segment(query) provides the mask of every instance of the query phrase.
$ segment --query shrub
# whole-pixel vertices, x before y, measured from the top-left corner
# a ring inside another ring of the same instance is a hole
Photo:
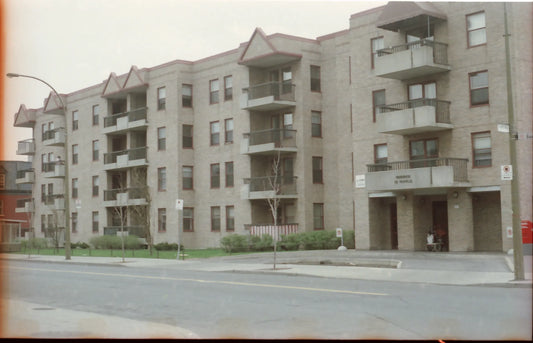
[[[81,249],[86,249],[90,247],[89,244],[88,244],[84,242],[78,242],[76,243],[71,243],[71,248],[74,249],[78,248]]]
[[[255,251],[266,251],[273,250],[274,241],[271,235],[265,234],[260,237],[256,236],[250,236],[250,250]]]
[[[48,240],[44,238],[40,238],[36,237],[38,238],[31,238],[27,240],[21,240],[21,248],[25,249],[28,248],[36,248],[40,249],[48,247]]]
[[[220,243],[225,252],[230,253],[247,251],[248,245],[248,241],[247,236],[243,235],[234,234],[230,234],[222,238]]]
[[[178,247],[178,244],[176,243],[161,242],[161,243],[156,244],[153,246],[156,250],[161,251],[177,251]],[[183,250],[185,246],[181,245],[180,245],[180,250]]]

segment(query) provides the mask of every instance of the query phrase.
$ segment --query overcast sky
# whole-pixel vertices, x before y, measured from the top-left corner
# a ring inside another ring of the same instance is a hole
[[[350,15],[367,9],[384,5],[384,1],[311,1],[289,0],[281,1],[259,0],[220,0],[216,1],[194,0],[4,0],[5,12],[6,71],[36,76],[47,81],[60,93],[69,93],[102,82],[114,71],[117,75],[127,73],[132,65],[142,68],[151,67],[177,59],[193,61],[236,48],[249,39],[256,27],[261,27],[266,34],[283,33],[312,39],[348,28]],[[4,117],[3,158],[10,160],[25,160],[24,156],[16,156],[16,142],[32,136],[31,129],[13,128],[14,115],[22,103],[28,108],[40,108],[49,93],[49,88],[37,81],[23,78],[9,79],[2,75],[5,88]]]

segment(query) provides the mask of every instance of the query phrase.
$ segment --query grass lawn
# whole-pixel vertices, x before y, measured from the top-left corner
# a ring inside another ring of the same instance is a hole
[[[151,256],[148,249],[125,249],[125,257],[148,258],[176,259],[177,251],[158,251],[154,249]],[[83,256],[106,257],[122,257],[122,249],[77,249],[71,249],[71,256]],[[192,258],[206,258],[222,256],[229,256],[230,254],[219,248],[212,248],[208,249],[186,249],[179,252],[182,254],[186,254],[185,259]],[[65,252],[63,248],[57,249],[49,248],[35,249],[23,249],[16,254],[20,254],[55,255],[64,256]],[[247,254],[247,252],[242,253],[233,253],[232,255],[243,254]]]

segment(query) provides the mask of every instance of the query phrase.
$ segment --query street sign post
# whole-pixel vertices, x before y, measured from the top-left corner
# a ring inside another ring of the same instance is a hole
[[[176,199],[176,205],[175,205],[177,212],[178,216],[177,220],[178,224],[177,231],[177,242],[178,246],[177,251],[177,260],[179,260],[180,256],[180,244],[181,246],[180,239],[180,233],[181,223],[180,218],[182,217],[179,212],[183,210],[184,200],[182,199]]]
[[[342,228],[337,228],[336,231],[336,236],[337,238],[341,238],[341,246],[338,247],[338,250],[348,250],[346,249],[348,248],[344,247],[343,238],[343,232]]]

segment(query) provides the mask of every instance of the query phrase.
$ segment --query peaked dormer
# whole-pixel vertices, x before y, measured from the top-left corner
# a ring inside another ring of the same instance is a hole
[[[122,86],[121,86],[115,73],[113,71],[108,78],[103,91],[102,93],[102,97],[111,97],[115,96],[120,93],[121,89],[122,91]]]
[[[50,92],[49,96],[48,97],[45,101],[44,106],[43,113],[48,114],[56,114],[63,115],[66,108],[64,108],[64,107],[66,103],[66,96],[64,95],[60,95],[61,99],[54,92]]]
[[[15,114],[14,125],[16,127],[26,127],[30,128],[34,127],[36,118],[36,110],[32,109],[27,109],[25,105],[23,103],[19,108],[18,112]]]
[[[147,89],[148,85],[145,81],[145,70],[139,71],[136,66],[132,66],[127,76],[123,86],[121,90],[128,91],[143,91]]]
[[[268,68],[276,65],[280,65],[300,60],[302,56],[301,54],[296,54],[284,51],[275,46],[266,34],[260,28],[256,28],[249,41],[239,60],[239,64],[245,65],[251,67]]]

